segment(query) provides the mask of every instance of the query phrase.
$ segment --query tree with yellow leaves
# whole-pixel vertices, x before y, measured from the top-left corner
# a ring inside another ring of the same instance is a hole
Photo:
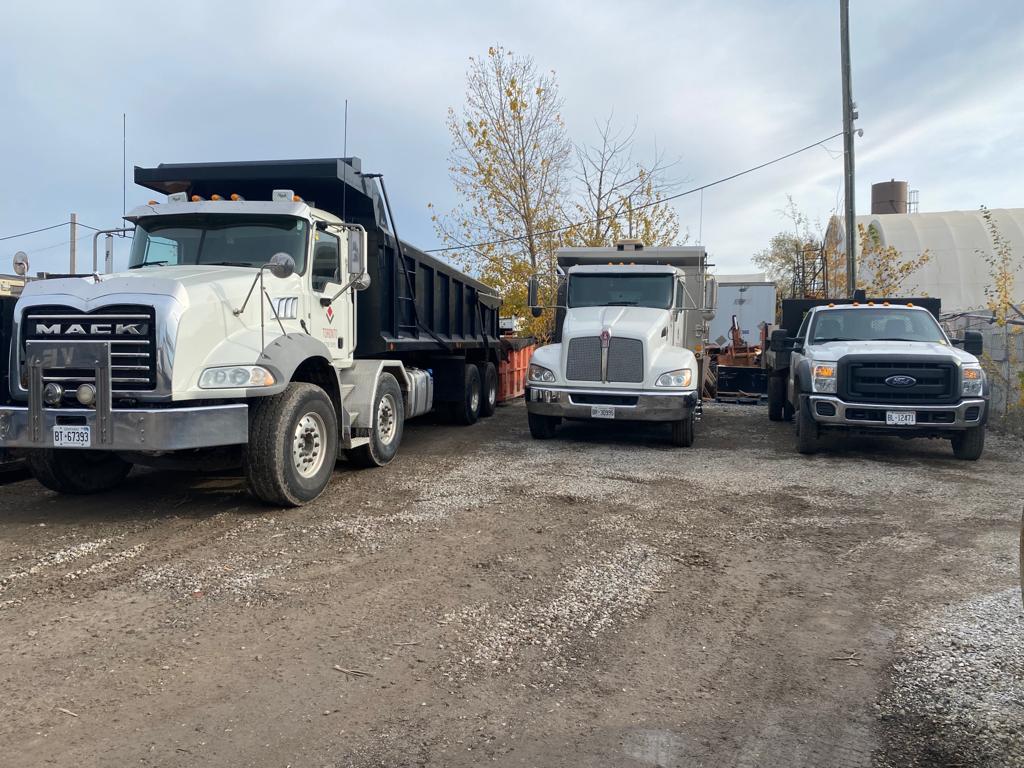
[[[869,227],[859,224],[858,231],[860,246],[858,273],[870,277],[866,280],[858,280],[858,287],[866,291],[869,296],[878,297],[890,297],[913,296],[918,290],[916,284],[907,282],[920,268],[930,261],[931,254],[926,250],[915,258],[905,259],[900,251],[892,246],[883,246],[878,231],[873,227]]]
[[[563,103],[554,73],[539,72],[532,58],[493,45],[483,58],[470,57],[465,104],[460,112],[449,108],[447,125],[452,139],[449,172],[462,203],[447,216],[432,215],[439,237],[454,250],[451,259],[496,288],[504,298],[504,312],[523,318],[534,332],[544,333],[544,321],[536,322],[529,316],[526,299],[526,280],[532,274],[542,275],[545,301],[553,305],[556,285],[554,257],[569,180],[573,149],[560,113]]]

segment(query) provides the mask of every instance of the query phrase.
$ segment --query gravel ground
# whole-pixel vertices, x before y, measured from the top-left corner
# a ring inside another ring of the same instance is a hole
[[[237,478],[136,471],[119,490],[100,498],[62,499],[23,479],[0,487],[0,763],[20,766],[478,766],[1024,766],[1024,659],[1017,551],[1024,483],[1020,440],[995,435],[982,462],[962,464],[939,441],[854,441],[811,459],[794,453],[792,426],[768,422],[763,407],[710,405],[691,449],[674,449],[660,428],[568,423],[554,441],[530,441],[521,402],[468,429],[419,420],[408,425],[399,461],[379,471],[353,471],[340,464],[327,495],[301,510],[262,509],[248,498]]]

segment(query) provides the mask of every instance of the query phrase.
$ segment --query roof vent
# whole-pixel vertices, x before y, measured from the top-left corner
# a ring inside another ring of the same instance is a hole
[[[617,251],[625,251],[629,250],[636,251],[641,251],[644,249],[644,245],[642,241],[638,239],[623,239],[615,242],[615,247]]]

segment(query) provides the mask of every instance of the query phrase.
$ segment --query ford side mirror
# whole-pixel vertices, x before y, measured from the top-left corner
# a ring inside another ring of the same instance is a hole
[[[296,265],[293,257],[285,252],[280,252],[273,255],[269,261],[265,266],[274,276],[280,279],[284,279],[289,277],[294,274]]]
[[[539,281],[536,274],[528,278],[527,289],[527,302],[533,317],[541,317],[543,310],[539,305],[538,297],[539,291]]]
[[[984,339],[983,334],[977,331],[965,331],[964,335],[963,344],[964,351],[977,357],[982,356],[984,349]]]
[[[788,338],[788,331],[784,329],[776,329],[771,332],[770,339],[770,349],[776,352],[780,352],[784,351],[786,342]]]

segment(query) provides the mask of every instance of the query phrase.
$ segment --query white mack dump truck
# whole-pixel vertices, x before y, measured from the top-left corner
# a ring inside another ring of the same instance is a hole
[[[664,422],[670,425],[673,445],[688,447],[694,442],[694,425],[701,413],[701,389],[705,361],[702,356],[709,321],[714,317],[716,283],[707,273],[707,259],[704,247],[673,247],[645,249],[640,241],[621,241],[613,248],[565,248],[556,253],[561,276],[554,343],[537,349],[531,357],[526,394],[529,428],[534,439],[552,438],[562,419],[580,419]],[[529,302],[536,316],[543,308],[538,305],[538,279],[530,280]]]
[[[21,451],[38,481],[65,494],[97,492],[118,484],[135,464],[196,469],[243,467],[251,492],[265,502],[293,507],[316,498],[326,488],[339,455],[361,466],[386,465],[397,453],[405,420],[439,407],[465,425],[495,411],[499,300],[488,287],[398,240],[382,179],[362,173],[358,158],[174,165],[135,169],[135,182],[168,196],[131,211],[126,217],[135,227],[129,267],[125,272],[29,282],[14,308],[9,360],[10,394],[0,405],[0,448]]]

